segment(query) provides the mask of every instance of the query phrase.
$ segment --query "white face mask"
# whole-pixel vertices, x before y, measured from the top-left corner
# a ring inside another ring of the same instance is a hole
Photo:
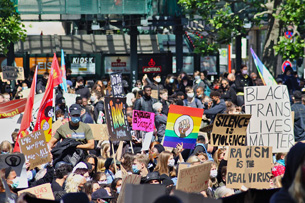
[[[158,83],[162,82],[161,81],[161,77],[160,79],[159,77],[154,80]]]
[[[195,80],[199,80],[200,79],[200,75],[199,77],[198,75],[194,77]]]
[[[212,178],[216,178],[218,173],[217,170],[218,169],[214,169],[210,171],[210,177]]]
[[[194,93],[187,93],[187,95],[189,98],[193,98],[194,97]]]
[[[91,96],[90,99],[91,102],[94,102],[96,100],[96,96]]]
[[[170,159],[168,162],[168,166],[173,167],[175,164],[175,160],[174,159]]]
[[[248,70],[242,70],[242,74],[246,75],[247,73],[248,75]]]
[[[98,184],[101,184],[99,185],[103,184],[107,184],[107,180],[103,181],[98,181]]]

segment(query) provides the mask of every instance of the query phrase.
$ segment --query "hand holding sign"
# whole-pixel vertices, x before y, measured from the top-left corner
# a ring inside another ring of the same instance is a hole
[[[178,128],[180,135],[180,137],[186,137],[185,132],[186,134],[186,131],[190,129],[190,123],[188,118],[187,118],[183,120],[179,123],[179,128]]]

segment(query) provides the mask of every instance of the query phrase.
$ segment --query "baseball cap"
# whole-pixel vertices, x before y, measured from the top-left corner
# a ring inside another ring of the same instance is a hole
[[[81,113],[81,106],[77,104],[72,104],[74,105],[71,105],[69,109],[70,113],[70,115],[73,115],[71,116],[76,115],[80,115]]]
[[[84,80],[82,76],[78,76],[77,78],[77,82],[82,81],[80,80]]]
[[[106,190],[102,188],[98,189],[97,191],[93,192],[91,196],[92,198],[92,200],[103,199],[111,199],[115,197],[110,196]]]

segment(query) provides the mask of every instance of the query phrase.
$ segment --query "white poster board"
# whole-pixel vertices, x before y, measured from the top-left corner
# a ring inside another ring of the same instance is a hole
[[[244,90],[245,108],[246,114],[252,114],[247,130],[247,146],[271,146],[273,150],[273,153],[282,152],[288,152],[289,150],[295,143],[294,139],[293,124],[291,116],[291,109],[288,90],[285,85],[280,85],[276,86],[261,86],[245,87]]]

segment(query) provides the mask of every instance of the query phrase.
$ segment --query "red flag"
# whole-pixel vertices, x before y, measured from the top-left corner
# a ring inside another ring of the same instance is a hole
[[[54,83],[54,87],[62,83],[63,82],[62,79],[61,71],[60,71],[58,62],[55,52],[54,55],[52,63],[51,68],[52,70],[53,68],[53,75]]]
[[[20,152],[19,139],[20,138],[28,134],[29,134],[29,132],[28,130],[30,126],[31,121],[33,120],[32,115],[33,106],[34,102],[34,98],[36,90],[37,72],[37,67],[38,69],[37,65],[35,71],[33,78],[32,84],[31,86],[30,93],[27,99],[26,106],[21,123],[20,128],[16,141],[14,148],[14,152]]]
[[[52,126],[53,106],[53,90],[55,82],[55,77],[54,79],[55,74],[54,67],[57,63],[57,67],[58,67],[58,63],[55,55],[54,53],[53,63],[52,61],[51,69],[51,73],[48,80],[46,90],[44,94],[43,98],[38,111],[36,122],[34,129],[34,131],[37,131],[43,129],[46,137],[46,142],[47,142],[51,139],[52,133]]]

